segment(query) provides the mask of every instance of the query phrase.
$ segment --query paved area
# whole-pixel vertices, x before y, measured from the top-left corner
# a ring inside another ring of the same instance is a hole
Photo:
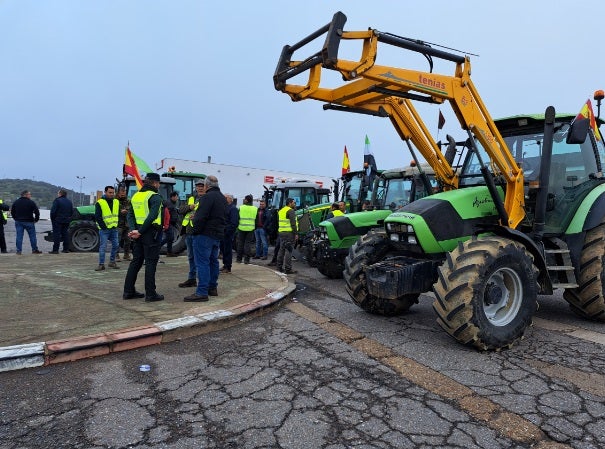
[[[194,288],[179,288],[177,284],[187,279],[188,266],[187,257],[161,258],[156,277],[158,292],[165,295],[165,301],[147,303],[142,299],[122,300],[122,291],[128,262],[119,263],[120,268],[95,272],[98,254],[94,253],[43,254],[35,255],[25,245],[23,255],[17,256],[14,252],[0,256],[0,371],[45,365],[115,352],[203,333],[236,323],[248,315],[261,312],[278,303],[295,289],[294,282],[264,265],[235,264],[230,274],[220,274],[218,295],[203,303],[188,303],[183,301],[184,297],[194,292]],[[137,282],[137,290],[143,291],[143,266]]]

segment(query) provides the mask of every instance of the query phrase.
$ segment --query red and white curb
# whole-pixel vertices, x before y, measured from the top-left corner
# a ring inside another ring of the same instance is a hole
[[[250,314],[261,311],[278,303],[289,296],[296,287],[292,282],[285,287],[273,292],[262,298],[224,310],[219,310],[160,322],[145,326],[98,334],[72,338],[67,340],[60,340],[3,347],[0,347],[0,372],[38,367],[104,355],[108,354],[170,341],[180,338],[183,334],[192,336],[213,330],[212,324],[218,329],[224,324]]]

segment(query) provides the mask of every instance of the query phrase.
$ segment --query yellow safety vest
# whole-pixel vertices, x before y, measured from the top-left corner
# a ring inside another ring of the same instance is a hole
[[[1,211],[5,221],[8,219],[8,216],[6,212],[5,211]],[[3,204],[3,200],[0,200],[0,204]]]
[[[255,223],[258,207],[244,204],[239,207],[239,221],[238,230],[246,232],[249,231],[253,231],[255,228]]]
[[[192,221],[195,214],[197,210],[199,205],[199,201],[196,201],[196,199],[194,196],[190,196],[188,200],[188,205],[194,204],[194,209],[185,214],[185,215],[182,222],[182,226],[185,227],[189,225],[190,223],[193,227]]]
[[[107,229],[112,229],[118,227],[119,211],[120,205],[119,200],[115,199],[113,201],[113,208],[114,209],[110,210],[109,205],[106,199],[102,198],[97,201],[101,209],[102,218],[105,224]]]
[[[135,218],[135,220],[138,225],[142,225],[145,221],[149,213],[149,199],[154,195],[158,194],[150,190],[149,190],[144,192],[139,191],[134,194],[131,200],[131,205]],[[162,216],[161,209],[161,204],[156,218],[151,224],[161,225]]]
[[[343,216],[345,215],[341,210],[337,209],[337,210],[332,211],[333,216],[335,217],[339,216]]]
[[[293,210],[288,206],[284,206],[279,210],[278,215],[278,233],[283,232],[293,232],[290,219],[286,218],[288,211]]]

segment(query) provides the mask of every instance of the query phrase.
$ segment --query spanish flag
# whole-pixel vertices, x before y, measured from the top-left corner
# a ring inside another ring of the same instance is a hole
[[[350,172],[350,163],[348,153],[346,146],[344,148],[343,162],[342,165],[342,175],[346,175],[345,174]]]
[[[125,150],[125,162],[123,168],[123,176],[129,175],[133,176],[135,180],[138,189],[140,189],[142,185],[142,180],[139,169],[146,173],[153,172],[148,165],[141,159],[131,152],[128,144]]]
[[[596,121],[594,113],[590,99],[588,99],[581,109],[579,113],[576,118],[576,120],[586,118],[584,119],[589,119],[590,126],[593,130],[594,135],[597,140],[602,140],[599,131]]]

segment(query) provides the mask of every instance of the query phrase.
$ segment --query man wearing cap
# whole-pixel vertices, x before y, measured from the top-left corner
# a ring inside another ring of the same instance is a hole
[[[237,262],[242,264],[242,259],[245,264],[249,264],[250,258],[252,255],[252,246],[254,239],[255,222],[258,208],[252,205],[253,201],[253,196],[249,194],[245,196],[243,203],[239,209],[239,221],[237,231]]]
[[[193,218],[193,244],[198,281],[195,293],[184,298],[184,302],[201,302],[208,301],[208,296],[218,296],[218,290],[219,264],[218,259],[220,240],[224,238],[225,224],[225,216],[228,203],[219,188],[218,179],[214,176],[208,176],[205,181],[205,193],[200,199],[198,208]]]
[[[195,184],[196,194],[189,197],[187,203],[179,208],[179,213],[183,216],[182,227],[185,231],[187,252],[189,267],[188,277],[186,281],[178,284],[179,287],[184,288],[197,286],[196,275],[196,267],[194,258],[193,243],[193,218],[198,207],[199,200],[205,191],[205,183],[203,179],[196,179]]]
[[[156,173],[148,173],[142,187],[131,199],[131,208],[128,212],[127,217],[128,224],[131,231],[127,234],[133,241],[133,258],[128,268],[123,291],[123,299],[144,298],[146,302],[161,301],[165,297],[157,293],[155,279],[156,268],[159,258],[162,233],[162,198],[158,193],[160,182],[160,176]],[[145,294],[136,291],[135,286],[138,273],[143,265],[145,262]]]
[[[296,216],[295,210],[297,205],[293,198],[287,198],[285,206],[278,211],[278,235],[281,242],[279,252],[277,258],[277,266],[279,271],[288,274],[293,274],[297,272],[292,269],[292,253],[298,239]]]

